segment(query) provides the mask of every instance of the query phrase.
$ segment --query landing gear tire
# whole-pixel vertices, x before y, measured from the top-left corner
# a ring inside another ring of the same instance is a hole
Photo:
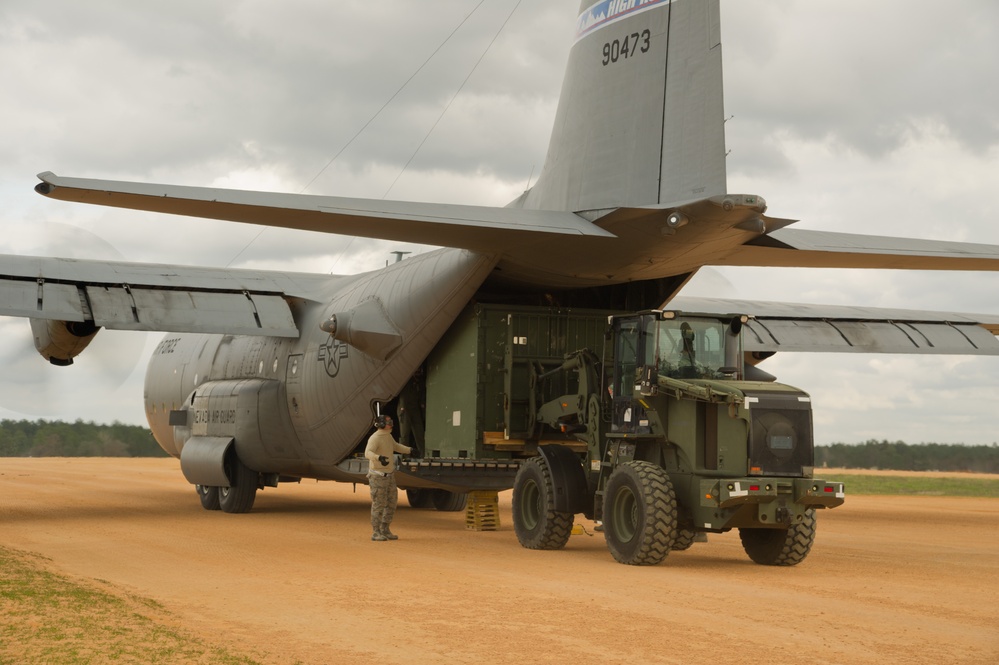
[[[570,536],[574,519],[574,514],[554,511],[554,484],[546,462],[541,458],[537,457],[529,460],[522,465],[515,478],[512,499],[512,508],[514,527],[520,544],[525,548],[539,550],[555,550],[564,548]]]
[[[219,487],[195,485],[196,493],[197,491],[202,507],[206,510],[220,510],[220,504]]]
[[[667,557],[677,538],[677,506],[674,489],[667,473],[654,464],[643,461],[633,461],[619,465],[610,476],[605,490],[603,508],[603,520],[607,545],[612,555],[618,562],[630,565],[657,565]]]
[[[756,564],[775,566],[795,566],[806,558],[814,541],[817,522],[814,507],[805,511],[802,521],[795,524],[787,529],[739,528],[740,538],[745,552]]]
[[[436,510],[444,512],[457,512],[465,509],[467,504],[467,493],[459,492],[453,492],[441,489],[433,489],[431,492],[431,500],[433,505]]]
[[[259,474],[245,466],[237,456],[233,455],[228,464],[228,476],[230,480],[230,487],[219,487],[219,502],[221,510],[227,513],[245,513],[250,511],[254,503],[259,481]]]
[[[433,507],[433,499],[432,490],[428,489],[406,489],[407,500],[410,506],[417,509],[429,509]]]

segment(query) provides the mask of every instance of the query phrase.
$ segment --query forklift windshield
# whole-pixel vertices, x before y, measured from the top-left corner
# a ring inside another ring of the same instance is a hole
[[[657,341],[656,345],[658,373],[662,376],[683,379],[704,379],[725,378],[725,374],[721,371],[725,364],[726,323],[715,319],[704,319],[687,318],[680,320],[662,320],[658,322]]]

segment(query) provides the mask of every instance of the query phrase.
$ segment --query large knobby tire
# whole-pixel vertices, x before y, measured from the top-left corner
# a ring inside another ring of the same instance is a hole
[[[433,506],[439,511],[446,512],[455,512],[465,510],[468,497],[466,493],[453,492],[441,489],[433,489],[431,492]]]
[[[259,474],[245,466],[236,455],[232,455],[228,465],[228,475],[231,487],[219,487],[219,501],[221,510],[227,513],[245,513],[250,511],[254,503],[256,493],[258,488]]]
[[[674,489],[667,473],[656,465],[643,461],[633,461],[619,465],[609,477],[604,494],[603,513],[604,532],[609,550],[618,562],[630,565],[656,565],[667,557],[677,537],[677,507]]]
[[[740,528],[740,538],[745,552],[756,564],[776,566],[795,566],[806,558],[814,542],[817,521],[814,508],[809,508],[804,513],[803,520],[787,529]]]
[[[512,498],[512,508],[514,528],[520,543],[525,548],[539,550],[553,550],[562,549],[566,544],[571,534],[574,517],[572,513],[557,512],[554,508],[554,484],[547,464],[541,457],[535,457],[524,463],[519,470],[515,479]]]
[[[677,535],[671,548],[672,551],[684,551],[690,548],[694,542],[697,534],[693,530],[686,528],[677,529]]]
[[[220,510],[220,496],[218,487],[199,485],[195,485],[202,507],[206,510]]]
[[[410,506],[417,509],[429,509],[433,507],[433,489],[418,488],[416,489],[406,489],[407,500]]]

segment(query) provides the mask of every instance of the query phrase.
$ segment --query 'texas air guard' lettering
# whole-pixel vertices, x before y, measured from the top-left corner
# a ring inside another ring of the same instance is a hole
[[[672,0],[600,0],[581,13],[577,20],[576,42],[602,28],[612,24],[622,19],[661,5],[672,2]]]
[[[217,409],[213,410],[205,409],[196,409],[194,412],[194,425],[205,424],[221,424],[223,425],[236,423],[236,410],[232,409]]]

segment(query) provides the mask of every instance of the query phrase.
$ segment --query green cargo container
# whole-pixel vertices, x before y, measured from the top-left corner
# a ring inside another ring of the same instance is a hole
[[[540,380],[540,392],[531,391],[532,381],[560,366],[568,353],[585,348],[602,353],[609,311],[473,304],[462,313],[427,360],[426,445],[430,457],[483,459],[502,459],[535,454],[541,429],[535,424],[535,415],[541,403],[578,391],[576,372],[557,371]],[[544,440],[560,440],[558,436],[547,433]]]

